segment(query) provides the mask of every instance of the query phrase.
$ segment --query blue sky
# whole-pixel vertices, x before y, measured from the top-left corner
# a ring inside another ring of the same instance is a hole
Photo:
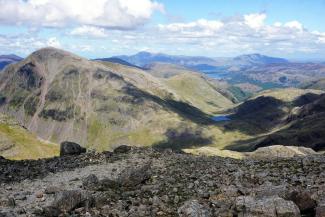
[[[94,0],[90,1],[82,0],[0,0],[0,54],[13,53],[24,56],[42,47],[51,46],[61,48],[89,58],[102,57],[124,54],[132,54],[143,50],[173,54],[202,55],[214,57],[223,56],[234,56],[247,53],[260,53],[268,55],[300,59],[325,59],[325,0],[272,0],[229,0],[225,1],[211,0],[192,1],[188,0]]]

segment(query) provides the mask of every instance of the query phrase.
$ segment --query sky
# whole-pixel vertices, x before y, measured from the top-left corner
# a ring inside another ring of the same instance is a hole
[[[97,58],[125,54],[129,55],[141,51],[179,55],[184,55],[218,57],[231,57],[243,54],[256,53],[293,59],[320,60],[325,60],[325,0],[190,0],[46,0],[0,0],[0,54],[16,54],[23,57],[40,48],[49,46],[64,49],[88,58]]]

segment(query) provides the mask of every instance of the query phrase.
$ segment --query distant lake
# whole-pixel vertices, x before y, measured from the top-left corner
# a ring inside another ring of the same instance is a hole
[[[226,78],[229,74],[224,72],[204,72],[205,75],[211,78],[216,79],[222,79]]]
[[[216,116],[212,117],[212,121],[213,120],[217,122],[227,121],[231,120],[228,115],[219,115],[221,116]]]

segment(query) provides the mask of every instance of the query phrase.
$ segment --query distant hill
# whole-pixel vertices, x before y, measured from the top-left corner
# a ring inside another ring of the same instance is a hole
[[[319,80],[307,82],[301,85],[302,88],[307,89],[311,89],[324,90],[325,92],[325,79],[319,79]]]
[[[289,146],[303,146],[311,148],[317,151],[325,149],[325,95],[323,91],[294,89],[280,89],[263,92],[239,105],[232,110],[233,114],[229,117],[234,121],[230,121],[225,128],[232,131],[236,129],[251,135],[255,135],[255,138],[240,142],[228,147],[232,150],[249,151],[262,147],[279,144]]]
[[[114,58],[118,58],[138,66],[143,66],[157,62],[164,63],[176,64],[184,66],[192,67],[193,69],[204,70],[214,70],[220,67],[228,66],[233,65],[241,65],[272,64],[288,63],[289,61],[285,59],[281,58],[271,57],[259,54],[250,54],[238,56],[234,58],[212,58],[200,56],[195,56],[169,55],[160,53],[140,52],[136,54],[128,56],[127,55],[117,56]]]
[[[1,70],[6,66],[9,64],[18,62],[22,60],[23,58],[20,57],[16,55],[12,54],[8,55],[0,55],[0,70]]]
[[[281,58],[271,57],[259,54],[246,54],[248,55],[244,55],[238,56],[232,59],[232,63],[238,65],[248,65],[265,64],[279,64],[288,63],[289,61],[285,59]]]
[[[137,53],[138,54],[128,56],[126,55],[121,56],[117,56],[114,58],[118,58],[128,62],[135,65],[142,67],[146,65],[151,64],[156,62],[165,63],[175,64],[185,66],[194,66],[200,64],[214,64],[215,60],[211,58],[206,57],[194,56],[182,56],[170,55],[159,53],[141,52]]]
[[[112,57],[110,58],[103,58],[93,59],[96,61],[102,61],[107,62],[116,63],[127,66],[134,67],[142,69],[142,68],[121,59],[116,57]]]

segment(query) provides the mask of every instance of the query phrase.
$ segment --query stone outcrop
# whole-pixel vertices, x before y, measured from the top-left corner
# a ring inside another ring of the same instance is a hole
[[[91,216],[98,217],[107,216],[194,217],[208,217],[212,216],[229,217],[273,217],[324,216],[325,180],[325,156],[321,154],[287,158],[256,160],[249,159],[237,160],[228,158],[197,156],[169,151],[158,151],[147,148],[133,148],[126,153],[94,153],[90,152],[80,155],[70,155],[51,159],[32,161],[11,161],[4,159],[0,159],[0,204],[1,216]]]

